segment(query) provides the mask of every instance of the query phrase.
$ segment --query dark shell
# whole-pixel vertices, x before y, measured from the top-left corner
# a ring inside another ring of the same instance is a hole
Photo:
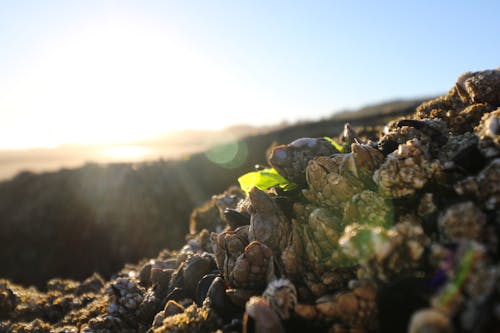
[[[212,273],[204,276],[198,283],[196,290],[195,300],[198,306],[202,306],[203,302],[207,296],[207,294],[212,283],[219,275],[217,274]]]
[[[250,216],[249,216],[238,211],[234,209],[226,209],[224,212],[224,216],[227,222],[230,227],[230,229],[234,230],[239,227],[242,226],[251,224],[250,223]]]
[[[191,298],[191,294],[184,289],[176,287],[167,295],[166,299],[167,301],[171,300],[179,302],[187,298]]]

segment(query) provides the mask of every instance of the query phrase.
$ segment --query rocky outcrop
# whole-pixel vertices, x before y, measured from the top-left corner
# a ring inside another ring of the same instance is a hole
[[[267,169],[244,181],[255,181],[254,186],[245,185],[246,192],[234,187],[213,197],[191,215],[190,233],[179,251],[164,250],[155,258],[126,266],[107,281],[96,275],[82,282],[57,279],[49,281],[44,292],[22,287],[7,280],[0,281],[0,332],[300,332],[308,330],[322,332],[494,332],[500,327],[499,252],[500,192],[499,70],[463,74],[448,94],[420,105],[413,115],[391,120],[377,138],[366,137],[347,124],[340,140],[304,138],[271,149],[268,161],[287,183],[260,182],[259,177],[277,177]],[[329,141],[334,149],[322,149]]]

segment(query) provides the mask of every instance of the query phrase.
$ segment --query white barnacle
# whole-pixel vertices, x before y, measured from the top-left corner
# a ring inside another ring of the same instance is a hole
[[[282,279],[277,279],[270,282],[267,287],[262,296],[268,301],[270,306],[278,315],[281,319],[285,320],[290,317],[290,312],[294,309],[297,302],[297,292],[295,287],[292,282],[287,279],[281,278]]]

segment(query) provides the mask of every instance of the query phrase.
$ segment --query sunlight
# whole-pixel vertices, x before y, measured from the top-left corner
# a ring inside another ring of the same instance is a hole
[[[150,151],[149,149],[143,147],[130,145],[126,145],[124,146],[116,146],[109,148],[103,149],[102,154],[106,157],[113,159],[111,160],[128,161],[134,161],[143,159]]]
[[[104,144],[132,142],[177,129],[217,129],[228,125],[228,119],[238,123],[238,116],[256,109],[254,100],[244,103],[246,91],[236,80],[219,68],[199,56],[181,43],[177,37],[164,30],[156,29],[145,23],[139,26],[124,21],[100,25],[80,26],[46,47],[47,53],[37,57],[32,68],[10,80],[5,87],[0,83],[0,88],[5,88],[4,93],[0,92],[1,105],[10,111],[11,122],[22,123],[23,132],[5,132],[0,135],[2,145],[13,147],[52,147],[64,143]],[[26,123],[26,118],[15,117],[16,113],[27,115],[30,121]]]

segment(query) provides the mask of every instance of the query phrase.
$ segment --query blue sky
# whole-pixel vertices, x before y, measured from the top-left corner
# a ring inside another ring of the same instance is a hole
[[[0,147],[54,146],[70,142],[92,143],[136,140],[170,130],[189,128],[218,128],[237,123],[262,124],[328,116],[335,111],[390,99],[445,93],[463,71],[498,68],[500,51],[500,1],[214,1],[195,1],[23,1],[0,1]]]

